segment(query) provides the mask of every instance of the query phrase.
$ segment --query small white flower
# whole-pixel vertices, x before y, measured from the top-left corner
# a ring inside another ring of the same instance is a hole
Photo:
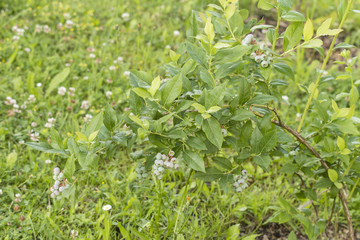
[[[78,236],[78,231],[76,230],[71,230],[71,232],[70,233],[72,238],[74,238]]]
[[[92,115],[90,114],[86,114],[84,118],[84,121],[87,123],[91,121],[92,117]]]
[[[28,52],[28,53],[32,51],[30,50],[32,49],[28,48],[23,49],[26,51],[24,52]]]
[[[89,58],[95,58],[97,56],[93,53],[90,53],[89,56]]]
[[[127,78],[129,78],[130,74],[130,71],[126,71],[122,74]]]
[[[180,32],[177,30],[173,31],[174,38],[175,37],[176,37],[180,35]]]
[[[72,16],[68,13],[64,13],[63,15],[65,19],[70,19],[71,17]]]
[[[12,27],[12,31],[15,32],[17,31],[18,27],[16,25]]]
[[[36,25],[35,28],[35,32],[40,33],[42,31],[43,27],[40,25]]]
[[[247,170],[243,169],[245,170],[242,170],[242,175],[245,176],[248,174]]]
[[[35,96],[31,94],[30,96],[29,94],[28,100],[30,103],[34,103],[36,101],[36,97]]]
[[[258,63],[262,61],[262,56],[261,55],[257,55],[255,58],[255,61]]]
[[[57,167],[53,169],[53,174],[57,176],[60,172],[60,168],[58,167]]]
[[[171,46],[170,45],[166,45],[165,48],[167,49],[171,49]]]
[[[21,145],[25,143],[25,141],[24,140],[20,140],[19,143],[20,145],[21,143]]]
[[[21,38],[18,36],[13,36],[12,39],[13,41],[17,41]]]
[[[52,161],[50,159],[46,159],[48,160],[45,160],[45,164],[51,164]]]
[[[112,94],[112,92],[111,91],[107,91],[106,93],[106,97],[109,98],[111,98]]]
[[[73,21],[69,20],[66,20],[65,25],[67,28],[72,28],[73,24]]]
[[[32,122],[31,125],[32,127],[36,127],[37,125],[37,123],[36,122]]]
[[[121,15],[121,16],[124,21],[129,21],[130,15],[130,14],[126,12]]]
[[[4,194],[3,193],[2,189],[0,189],[0,195]]]
[[[288,104],[289,104],[289,97],[285,95],[281,97],[283,98],[282,99]]]
[[[60,172],[58,176],[59,181],[60,180],[63,180],[64,179],[64,175],[63,172]]]
[[[68,93],[69,96],[74,96],[75,90],[75,88],[71,87],[67,90],[69,90]]]
[[[117,58],[117,62],[120,63],[124,62],[123,61],[123,56],[122,58],[121,56]]]
[[[39,141],[39,133],[37,132],[32,133],[30,135],[30,139],[33,141]]]
[[[109,70],[112,71],[116,70],[116,67],[115,66],[111,66],[110,65]]]
[[[42,86],[42,82],[41,84],[40,82],[36,84],[37,87],[41,87]]]
[[[66,88],[62,86],[58,88],[58,94],[62,96],[65,95],[66,91]]]
[[[48,25],[44,25],[43,27],[43,31],[46,33],[49,33],[51,30],[49,26]]]
[[[112,206],[110,205],[106,205],[101,208],[105,211],[108,211],[112,209]]]
[[[16,194],[15,195],[16,198],[20,198],[21,196],[22,195],[18,193]]]
[[[90,105],[89,101],[86,101],[86,100],[82,102],[81,105],[81,109],[85,109],[85,110],[89,108],[90,106]]]
[[[87,80],[90,78],[87,76],[86,76],[82,79]]]
[[[24,29],[20,28],[19,27],[16,31],[17,35],[19,36],[23,36],[25,31]]]

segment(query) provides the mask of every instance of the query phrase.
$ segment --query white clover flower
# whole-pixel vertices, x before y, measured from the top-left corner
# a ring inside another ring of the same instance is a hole
[[[53,126],[54,125],[48,122],[44,125],[46,129],[47,128],[52,128]]]
[[[78,236],[78,231],[76,230],[71,230],[70,233],[71,237],[74,238]]]
[[[90,105],[89,101],[86,101],[86,100],[82,102],[81,105],[81,109],[84,109],[85,110],[89,108],[90,106]]]
[[[13,41],[17,41],[21,38],[18,36],[13,36],[12,39]]]
[[[18,27],[16,25],[12,27],[12,31],[15,32],[17,31]]]
[[[115,66],[111,66],[110,65],[109,70],[112,71],[116,70],[116,67]]]
[[[43,27],[40,25],[36,25],[35,28],[35,32],[40,33],[42,31]]]
[[[16,31],[17,35],[19,36],[23,36],[25,31],[24,29],[20,28],[19,27]]]
[[[33,141],[39,141],[39,133],[37,132],[32,133],[30,135],[30,139]]]
[[[61,22],[57,24],[57,29],[62,30],[63,26],[63,24]]]
[[[97,56],[93,53],[90,53],[89,56],[89,58],[95,58]]]
[[[122,74],[127,78],[129,78],[130,74],[130,71],[126,71]]]
[[[26,109],[27,106],[25,102],[23,105],[22,103],[21,107],[20,105],[21,109]]]
[[[0,189],[0,195],[4,194],[3,193],[2,189]]]
[[[113,93],[110,91],[106,91],[106,93],[105,93],[107,98],[111,98],[111,97]]]
[[[82,79],[87,80],[90,78],[87,76],[86,76]]]
[[[171,49],[171,46],[170,45],[166,45],[165,48],[167,49]]]
[[[31,125],[32,127],[36,127],[37,125],[37,123],[36,122],[32,122]]]
[[[72,16],[68,13],[64,13],[63,15],[65,19],[70,19],[71,17]]]
[[[56,121],[56,119],[54,118],[49,118],[48,121],[49,123],[54,124]]]
[[[72,65],[70,63],[66,63],[65,65],[66,67],[70,67]]]
[[[176,31],[173,31],[173,36],[176,37],[180,35],[180,32],[178,30],[174,30]]]
[[[15,100],[8,96],[7,98],[6,96],[6,100],[3,102],[7,105],[13,105],[14,103],[13,102],[14,100],[16,104],[16,100]]]
[[[282,98],[288,105],[289,103],[289,97],[285,95],[283,95]]]
[[[43,27],[43,31],[46,33],[49,33],[51,30],[49,26],[48,25],[44,25]]]
[[[23,49],[26,51],[24,52],[28,52],[28,53],[32,51],[30,50],[32,49],[28,48]]]
[[[69,90],[68,93],[69,96],[74,96],[75,90],[75,88],[71,87],[67,90]]]
[[[52,192],[50,196],[51,198],[55,198],[56,196],[54,192]]]
[[[36,101],[36,97],[32,94],[30,96],[29,94],[28,100],[30,103],[34,103]]]
[[[123,61],[123,57],[119,56],[117,59],[118,64],[119,63],[122,63]]]
[[[53,174],[57,176],[60,172],[60,168],[59,167],[55,167],[53,170]]]
[[[66,28],[70,28],[68,29],[72,28],[73,24],[73,21],[70,20],[66,20],[65,24]]]
[[[40,82],[36,84],[37,87],[41,87],[42,86],[42,82],[41,84]]]
[[[24,140],[20,140],[19,143],[21,145],[25,143],[25,141]]]
[[[59,95],[64,96],[66,92],[66,88],[62,86],[58,88],[58,93]]]
[[[108,211],[112,209],[112,206],[110,205],[105,205],[101,208],[105,211]]]
[[[84,122],[85,122],[87,123],[91,121],[92,117],[92,115],[90,114],[86,114],[84,118]]]
[[[124,21],[129,21],[130,17],[130,14],[126,12],[121,15],[121,16]]]
[[[51,164],[52,161],[50,159],[46,159],[48,160],[45,160],[45,164]]]

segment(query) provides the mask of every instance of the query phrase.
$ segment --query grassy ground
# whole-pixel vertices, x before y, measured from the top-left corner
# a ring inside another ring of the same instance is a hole
[[[84,171],[74,180],[77,184],[76,196],[53,202],[48,191],[53,184],[52,169],[57,166],[63,168],[66,160],[59,155],[44,153],[29,148],[21,143],[31,141],[31,134],[38,133],[40,141],[48,141],[50,134],[46,125],[50,118],[56,118],[54,126],[64,137],[73,135],[84,126],[88,114],[94,116],[108,103],[120,114],[128,107],[127,98],[130,88],[127,71],[137,69],[164,75],[163,63],[169,61],[169,49],[176,50],[186,38],[186,26],[192,10],[205,11],[207,4],[214,1],[196,0],[98,1],[26,1],[16,0],[0,2],[0,120],[0,234],[0,239],[68,239],[73,237],[76,230],[79,238],[88,239],[109,238],[147,239],[237,239],[238,231],[252,239],[262,234],[262,226],[271,215],[280,196],[292,203],[294,199],[290,184],[301,185],[297,178],[287,177],[279,171],[284,159],[278,159],[273,163],[271,173],[267,173],[249,163],[243,166],[250,174],[250,187],[239,195],[230,188],[222,189],[218,183],[208,184],[194,178],[189,169],[168,175],[166,183],[153,180],[139,181],[136,177],[137,162],[131,159],[128,152],[116,149],[110,149],[100,157],[98,167],[90,171]],[[299,63],[306,69],[299,69],[300,79],[309,81],[314,67],[301,58]],[[70,72],[65,81],[55,86],[49,84],[54,77],[68,68]],[[281,227],[286,234],[293,231],[301,235],[302,229],[294,223]],[[16,100],[19,107],[16,111],[4,102],[8,96]],[[359,44],[359,33],[347,34],[349,43]],[[358,17],[350,20],[347,31],[351,32],[360,21]],[[248,1],[241,4],[250,6],[252,15],[256,15],[255,3]],[[359,209],[360,196],[356,196],[350,209]],[[354,210],[355,230],[360,225],[359,217]],[[326,14],[332,14],[333,5],[327,1]],[[61,85],[68,90],[65,95],[57,94]],[[101,208],[107,204],[113,206],[109,212]],[[345,221],[340,215],[336,222],[341,226]],[[320,204],[331,205],[331,200],[323,199]],[[322,218],[327,219],[330,213],[324,210]],[[73,96],[68,94],[71,87],[76,88]],[[23,36],[14,26],[25,30]],[[30,95],[34,95],[37,101],[31,102]],[[310,14],[321,14],[315,8]],[[83,101],[88,101],[89,107],[84,107]],[[304,9],[310,1],[299,6]],[[338,69],[330,69],[335,75]],[[186,188],[186,182],[192,183]],[[316,1],[319,6],[323,1]]]

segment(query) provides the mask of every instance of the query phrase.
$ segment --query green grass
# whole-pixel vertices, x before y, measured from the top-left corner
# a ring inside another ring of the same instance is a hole
[[[222,186],[218,183],[208,184],[194,178],[190,170],[179,171],[166,175],[167,181],[161,181],[150,178],[140,182],[136,177],[137,161],[131,159],[128,152],[121,148],[103,149],[96,168],[89,170],[81,170],[74,181],[76,195],[57,201],[51,199],[49,190],[53,183],[52,169],[57,166],[64,168],[66,159],[60,155],[40,152],[23,145],[21,141],[30,142],[29,133],[32,129],[40,134],[40,141],[45,142],[50,138],[49,130],[45,126],[50,115],[56,119],[55,128],[64,140],[66,136],[73,136],[85,126],[84,118],[87,113],[94,116],[110,103],[117,113],[123,113],[128,105],[130,83],[124,72],[132,70],[148,71],[154,75],[167,75],[163,65],[170,60],[169,49],[176,51],[186,39],[186,29],[192,10],[205,11],[207,4],[215,1],[168,0],[100,1],[19,1],[0,2],[0,100],[0,187],[3,193],[0,197],[0,239],[69,239],[71,230],[77,230],[80,239],[96,239],[109,237],[109,239],[206,239],[225,239],[233,231],[240,231],[242,237],[257,234],[260,227],[273,214],[280,196],[298,207],[303,202],[295,200],[294,194],[299,194],[289,185],[301,185],[297,177],[288,177],[279,171],[285,160],[281,158],[273,162],[271,174],[248,162],[242,166],[249,171],[250,187],[241,193],[236,193],[231,186]],[[305,57],[298,59],[298,79],[301,84],[309,83],[315,77],[311,75],[315,68]],[[21,113],[14,113],[11,107],[4,103],[7,96],[13,97],[20,107],[28,98],[31,93],[36,97],[36,102],[27,104],[26,109],[21,109]],[[70,68],[70,75],[46,96],[51,80],[66,68]],[[355,230],[360,227],[359,215],[360,195],[355,195],[351,205]],[[18,41],[13,40],[12,26],[28,27]],[[296,105],[305,103],[300,99],[292,96],[292,86],[288,86],[288,94],[295,103],[287,110],[297,112]],[[58,95],[57,90],[60,86],[76,88],[75,95]],[[52,30],[48,33],[35,33],[35,24],[48,25]],[[359,44],[359,33],[347,34],[348,43]],[[340,93],[344,87],[341,83],[323,83]],[[301,234],[302,229],[295,221],[285,227]],[[64,13],[69,13],[74,24],[72,28],[66,28]],[[350,21],[349,29],[358,28],[359,14]],[[330,209],[332,202],[325,196],[318,204],[320,208],[323,203]],[[245,4],[251,4],[251,14],[255,17],[258,13],[253,2],[248,0]],[[332,14],[334,5],[327,1],[326,14]],[[81,109],[81,103],[86,100],[90,102],[90,109]],[[129,21],[124,21],[121,16],[125,11],[131,15]],[[13,151],[17,153],[13,167],[9,156]],[[94,48],[95,59],[89,57],[88,48]],[[107,203],[113,208],[108,212],[101,209]],[[16,202],[15,194],[21,194],[21,202]],[[328,71],[338,76],[336,67]],[[311,14],[324,14],[316,8]],[[56,27],[60,21],[64,25],[61,30]],[[339,223],[345,223],[343,216],[339,215]],[[121,55],[123,62],[113,63]],[[325,211],[322,217],[327,218],[330,213]],[[179,37],[172,34],[176,30],[180,32]],[[107,91],[113,92],[111,97],[106,96]],[[305,1],[303,9],[311,2]],[[48,159],[52,160],[49,165],[44,162]],[[116,70],[109,70],[110,66],[115,66]],[[295,122],[295,116],[287,121]],[[19,210],[14,209],[15,205],[20,206]],[[24,48],[31,48],[29,53]],[[30,126],[33,121],[37,126]]]

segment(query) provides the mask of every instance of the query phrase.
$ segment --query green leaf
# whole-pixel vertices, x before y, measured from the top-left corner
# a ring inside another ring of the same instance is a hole
[[[279,72],[286,75],[287,76],[292,79],[296,78],[295,77],[295,75],[291,68],[291,67],[284,63],[278,62],[280,63],[273,64],[274,69]]]
[[[67,179],[71,179],[71,178],[75,172],[75,159],[73,155],[69,157],[65,165],[64,170],[64,174]]]
[[[291,0],[278,0],[278,3],[281,8],[285,11],[289,11],[291,8],[292,3]]]
[[[207,182],[211,182],[216,180],[217,179],[221,178],[224,174],[219,170],[213,167],[209,167],[208,169],[207,167],[205,172],[197,172],[195,173],[195,177],[199,179]]]
[[[332,22],[332,18],[329,18],[325,20],[320,26],[317,30],[316,34],[320,36],[323,35],[329,30],[331,22]]]
[[[235,240],[239,239],[240,233],[240,224],[236,224],[228,228],[226,238],[226,240]]]
[[[48,88],[47,89],[45,96],[46,97],[61,83],[66,79],[70,72],[70,68],[65,68],[62,72],[58,73],[51,81]]]
[[[284,40],[286,39],[288,42],[288,44],[284,44],[284,50],[286,50],[294,47],[299,44],[302,36],[303,30],[302,26],[304,25],[300,22],[293,22],[287,27],[284,33]]]
[[[261,9],[266,10],[266,11],[272,9],[274,7],[269,1],[265,0],[259,0],[257,7]]]
[[[209,42],[212,42],[213,41],[215,36],[213,24],[211,22],[211,17],[208,17],[205,25],[204,31],[207,36],[208,36]]]
[[[251,46],[239,45],[231,48],[223,48],[218,51],[215,55],[215,62],[219,64],[233,62],[235,62],[242,59],[242,58],[251,48]]]
[[[318,189],[319,188],[327,188],[332,186],[333,184],[330,179],[326,178],[323,178],[321,179],[315,183],[314,188]]]
[[[288,236],[288,240],[298,240],[296,235],[294,231],[290,232],[290,234]]]
[[[305,48],[317,48],[322,46],[323,45],[323,41],[319,39],[311,39],[308,43],[303,45],[302,47]]]
[[[10,169],[12,169],[15,164],[17,160],[17,153],[14,151],[10,153],[6,158],[6,166]]]
[[[94,132],[100,129],[103,123],[103,113],[101,112],[97,114],[86,127],[85,130],[85,134],[87,137]]]
[[[75,133],[80,141],[88,142],[86,141],[88,141],[86,135],[82,133],[77,131],[76,133],[75,131]]]
[[[165,106],[169,106],[181,93],[182,89],[182,75],[181,73],[177,75],[173,77],[173,78],[166,82],[161,91],[161,100]]]
[[[313,25],[311,20],[309,19],[308,19],[305,24],[304,27],[303,33],[304,37],[304,41],[306,42],[308,41],[312,38],[314,29],[313,30]]]
[[[245,79],[247,78],[243,78],[239,80],[239,104],[242,105],[248,101],[250,99],[251,95],[251,90],[250,83]]]
[[[182,138],[186,138],[187,135],[186,134],[183,130],[184,129],[173,129],[168,132],[164,132],[163,134],[171,138],[176,139]]]
[[[192,148],[199,150],[207,150],[206,144],[200,139],[195,137],[190,137],[186,142],[187,145]]]
[[[268,155],[262,155],[260,156],[254,156],[253,158],[255,163],[265,170],[265,171],[269,171],[269,167],[271,160],[270,156]]]
[[[223,137],[220,124],[219,123],[215,118],[212,117],[207,119],[203,122],[202,128],[205,134],[209,141],[213,144],[219,149],[221,148],[223,141]]]
[[[292,10],[285,13],[285,14],[281,16],[282,18],[283,19],[290,22],[302,22],[306,21],[306,20],[303,14],[300,13],[296,11]]]
[[[213,106],[216,106],[221,102],[225,95],[226,91],[226,83],[224,83],[218,86],[209,91],[205,91],[205,105],[206,109],[208,109]]]
[[[48,153],[57,153],[66,155],[66,152],[64,150],[54,149],[47,143],[43,142],[39,143],[33,142],[29,142],[24,144],[34,149]]]
[[[242,60],[239,60],[239,61],[227,63],[221,64],[219,68],[217,70],[215,75],[217,80],[225,77],[229,75],[229,74],[233,72],[239,67],[242,62]]]
[[[255,128],[251,135],[250,144],[252,148],[253,153],[258,154],[261,152],[262,145],[261,141],[263,137],[263,135],[259,129],[260,128],[256,127]]]
[[[150,98],[152,97],[150,93],[146,90],[142,88],[133,88],[132,91],[136,93],[136,94],[144,99]]]
[[[225,16],[228,20],[229,19],[232,17],[236,10],[236,6],[235,2],[230,4],[226,7],[225,12]]]
[[[241,121],[246,120],[254,116],[255,116],[251,111],[244,109],[240,109],[236,110],[236,111],[234,115],[231,119],[232,120],[237,121]]]
[[[351,119],[337,119],[332,122],[334,123],[329,124],[328,127],[331,128],[335,128],[339,130],[343,133],[345,134],[358,135],[360,134],[357,128],[354,124]]]
[[[328,175],[330,180],[334,183],[338,180],[338,172],[337,174],[336,170],[332,169],[328,169]]]
[[[152,95],[150,96],[154,96],[157,90],[159,89],[161,81],[160,78],[160,76],[158,76],[152,81],[151,86],[149,90],[149,93]]]
[[[249,105],[255,104],[264,105],[268,104],[270,101],[274,101],[278,100],[273,96],[264,94],[260,94],[258,95],[257,95],[249,101],[246,103]]]
[[[108,104],[105,109],[104,113],[104,117],[103,121],[105,126],[108,130],[112,132],[113,131],[115,126],[117,123],[117,118],[115,110]]]
[[[204,172],[205,174],[205,169],[204,162],[203,158],[197,153],[189,150],[185,150],[183,153],[183,157],[188,166],[193,169],[197,171]]]
[[[280,170],[281,173],[292,174],[294,174],[297,170],[298,172],[299,168],[297,164],[291,163],[286,163]]]
[[[232,170],[233,167],[231,161],[229,159],[222,157],[213,157],[212,160],[213,160],[215,164],[224,169],[228,170]]]
[[[130,83],[132,87],[137,88],[137,87],[146,89],[150,88],[150,85],[152,81],[152,78],[150,74],[146,72],[142,71],[131,71],[130,76]]]
[[[340,150],[340,151],[344,150],[346,146],[345,141],[344,139],[338,136],[337,141],[337,145]]]
[[[243,32],[244,26],[244,21],[242,16],[239,12],[235,12],[231,18],[229,20],[229,24],[235,37],[236,38],[240,38]]]
[[[261,146],[260,151],[260,153],[265,152],[271,151],[276,145],[277,143],[277,134],[276,130],[272,130],[264,135],[260,142]]]
[[[53,128],[50,129],[51,142],[51,146],[56,149],[61,149],[63,148],[61,139],[59,133]]]
[[[99,132],[99,130],[98,130],[94,132],[89,135],[88,142],[91,142],[95,139]]]
[[[206,52],[201,48],[193,44],[188,42],[186,45],[188,54],[190,55],[190,57],[205,68],[206,68],[207,70],[208,66],[206,58]]]

